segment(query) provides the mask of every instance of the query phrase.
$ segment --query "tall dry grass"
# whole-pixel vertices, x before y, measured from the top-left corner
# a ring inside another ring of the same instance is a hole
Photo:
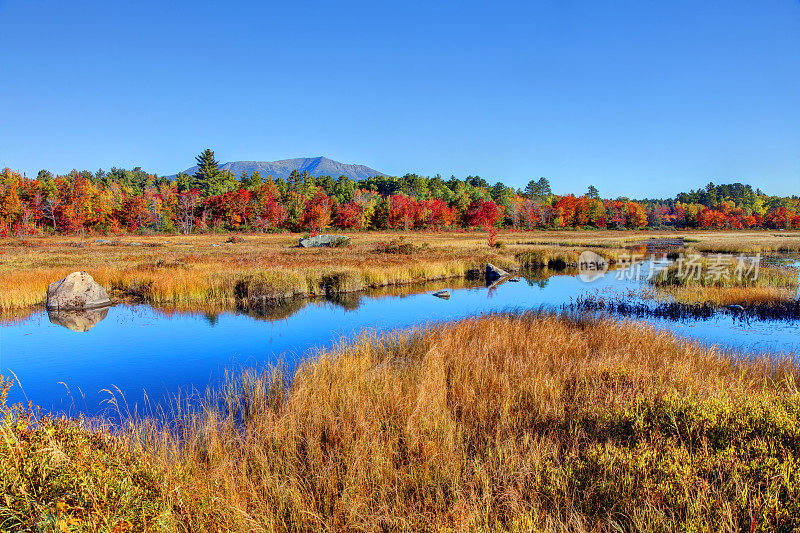
[[[86,270],[101,284],[119,296],[140,298],[152,303],[179,306],[214,304],[231,304],[243,296],[268,300],[321,294],[332,291],[350,291],[452,277],[461,277],[489,261],[503,267],[574,264],[583,248],[593,248],[610,261],[615,261],[625,247],[654,238],[675,237],[677,232],[633,231],[551,231],[509,232],[499,234],[505,248],[489,248],[485,232],[351,232],[352,245],[345,248],[304,250],[296,248],[298,236],[286,234],[244,236],[238,243],[228,243],[226,235],[166,236],[128,236],[108,239],[68,236],[0,240],[0,316],[9,318],[26,309],[44,302],[47,285],[75,270]],[[712,250],[714,246],[756,247],[760,250],[782,249],[794,242],[793,234],[758,231],[739,232],[679,232],[699,248]],[[409,255],[377,253],[383,243],[396,239],[401,234],[415,252]]]
[[[698,270],[674,263],[650,280],[656,289],[655,296],[661,299],[670,299],[685,303],[706,303],[723,306],[732,305],[758,305],[791,301],[797,298],[799,282],[797,270],[780,266],[760,265],[758,269],[737,272],[735,261],[717,270],[713,270],[713,259],[702,259],[697,262]]]
[[[615,320],[587,321],[577,317],[530,314],[494,315],[379,337],[365,336],[302,364],[289,380],[285,372],[245,372],[199,407],[169,421],[131,420],[113,440],[126,451],[124,461],[98,458],[98,466],[75,472],[73,455],[91,456],[92,443],[64,450],[63,442],[5,424],[0,465],[7,465],[20,440],[43,442],[16,459],[36,466],[22,482],[13,470],[0,468],[0,488],[10,491],[12,502],[21,502],[20,485],[32,491],[46,480],[59,480],[41,491],[40,507],[13,503],[0,511],[9,524],[30,524],[55,504],[65,487],[77,493],[58,517],[75,520],[75,531],[99,514],[112,526],[127,521],[145,530],[206,531],[790,531],[800,526],[800,398],[796,386],[799,371],[790,361],[734,361],[729,356],[639,324]],[[111,501],[100,499],[94,512],[76,504],[105,475],[108,488],[128,507],[110,512]],[[46,450],[62,450],[65,459],[55,462]]]
[[[119,297],[138,298],[151,303],[177,306],[200,305],[211,303],[229,305],[243,298],[266,300],[319,295],[332,292],[344,292],[463,276],[490,261],[505,266],[515,266],[514,252],[491,249],[474,235],[461,240],[436,238],[437,246],[417,246],[413,254],[390,255],[378,252],[379,243],[390,238],[388,234],[353,234],[353,246],[344,248],[302,249],[296,247],[297,237],[285,235],[246,236],[235,244],[227,243],[224,236],[144,237],[121,238],[110,245],[91,239],[56,237],[4,242],[0,248],[0,313],[6,316],[44,302],[47,285],[76,270],[85,270],[98,282]],[[420,242],[424,235],[413,237],[409,241]]]
[[[763,286],[750,286],[746,287],[738,286],[711,286],[689,285],[690,286],[659,287],[655,294],[658,300],[670,300],[690,304],[710,304],[716,306],[730,306],[734,305],[753,306],[776,304],[793,301],[798,298],[797,290],[777,287]]]

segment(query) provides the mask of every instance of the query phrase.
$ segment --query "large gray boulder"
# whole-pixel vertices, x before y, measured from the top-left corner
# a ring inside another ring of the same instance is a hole
[[[506,277],[510,275],[509,273],[502,269],[490,263],[487,263],[485,273],[487,280],[491,281]]]
[[[350,243],[350,238],[345,236],[321,234],[311,237],[300,239],[299,246],[304,248],[317,247],[346,246]]]
[[[110,305],[111,302],[105,289],[97,283],[93,279],[87,272],[72,272],[64,278],[49,285],[47,292],[47,300],[46,307],[50,309],[69,310],[91,309]]]

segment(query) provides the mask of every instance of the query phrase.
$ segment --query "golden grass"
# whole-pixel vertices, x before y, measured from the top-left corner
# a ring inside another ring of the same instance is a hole
[[[618,262],[621,256],[631,256],[625,249],[610,249],[607,247],[597,247],[588,245],[583,247],[570,247],[562,248],[551,246],[547,247],[537,245],[520,252],[517,256],[520,263],[523,268],[536,268],[545,267],[554,268],[577,267],[581,253],[586,250],[590,250],[602,257],[610,264],[614,264]]]
[[[362,338],[302,364],[289,382],[283,372],[246,372],[201,407],[165,424],[150,420],[132,420],[114,439],[138,459],[130,464],[98,457],[98,466],[84,466],[90,444],[69,448],[54,436],[6,423],[0,449],[0,465],[32,463],[30,469],[1,469],[0,483],[13,503],[0,512],[7,527],[29,527],[48,513],[73,522],[74,531],[112,529],[127,521],[144,530],[189,531],[771,531],[800,528],[800,399],[797,368],[789,362],[758,360],[734,362],[723,354],[645,326],[611,319],[591,322],[568,317],[530,314],[480,317],[412,332]],[[78,506],[98,484],[97,476],[105,476],[111,499],[95,494],[96,507]],[[21,491],[41,491],[36,505],[26,503]],[[57,448],[65,453],[60,463],[41,450]],[[67,507],[55,508],[66,490],[72,491]],[[42,445],[19,446],[20,439]]]
[[[779,266],[760,265],[757,272],[744,270],[740,276],[736,271],[736,263],[732,262],[712,275],[713,259],[702,259],[698,262],[699,270],[693,271],[685,265],[672,264],[651,280],[656,289],[655,295],[658,299],[675,301],[692,304],[703,303],[719,306],[738,305],[758,305],[774,303],[788,302],[797,298],[799,281],[797,270]]]
[[[673,239],[682,238],[688,248],[707,253],[737,253],[800,252],[800,231],[794,230],[779,232],[772,230],[749,229],[728,231],[708,230],[677,230],[667,231],[653,230],[623,231],[558,231],[539,231],[515,235],[505,240],[509,242],[534,245],[572,247],[580,248],[590,246],[601,248],[623,248],[643,243],[651,239]]]
[[[113,245],[100,244],[97,237],[56,236],[0,240],[0,318],[9,319],[44,301],[47,285],[73,271],[85,270],[118,297],[132,296],[153,303],[185,308],[209,304],[232,306],[240,297],[258,300],[283,299],[465,276],[490,261],[505,268],[555,263],[575,264],[581,251],[590,247],[613,263],[629,247],[652,238],[688,237],[697,248],[731,245],[776,250],[794,243],[794,233],[779,234],[765,231],[711,232],[601,231],[550,231],[516,232],[506,231],[498,235],[505,247],[489,248],[485,232],[349,232],[353,244],[345,248],[321,249],[300,249],[296,247],[299,234],[244,235],[240,243],[226,243],[227,235],[175,236],[132,236],[104,238]],[[415,249],[412,255],[376,253],[380,245],[402,236]]]
[[[705,303],[720,306],[740,305],[745,306],[762,305],[789,302],[798,298],[798,291],[784,288],[765,286],[743,287],[724,287],[692,285],[688,286],[668,287],[659,287],[656,293],[658,299],[675,301],[690,304],[700,304]]]
[[[411,255],[383,254],[375,252],[378,244],[395,238],[398,234],[384,233],[356,234],[352,235],[353,244],[346,248],[302,249],[296,247],[298,236],[281,234],[245,236],[242,243],[228,244],[225,236],[180,236],[126,237],[115,240],[115,245],[97,244],[94,238],[81,239],[65,237],[34,238],[24,241],[9,240],[0,245],[0,312],[7,316],[14,310],[44,303],[47,285],[75,270],[86,270],[99,283],[119,296],[132,295],[152,303],[179,306],[213,303],[232,304],[239,298],[283,299],[298,296],[308,296],[463,276],[490,261],[506,267],[517,266],[513,250],[505,251],[489,248],[483,234],[412,234],[407,239],[413,243],[431,242],[432,246],[420,247]]]

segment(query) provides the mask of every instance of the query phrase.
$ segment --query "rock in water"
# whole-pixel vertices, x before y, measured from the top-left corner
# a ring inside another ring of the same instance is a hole
[[[447,290],[443,290],[435,292],[431,295],[444,299],[449,299],[450,297],[450,292]]]
[[[335,235],[325,235],[322,234],[302,239],[299,242],[299,246],[304,248],[315,247],[347,246],[350,242],[350,238],[345,236]]]
[[[504,270],[499,268],[495,266],[488,262],[486,266],[486,272],[485,270],[487,280],[494,280],[499,279],[503,277],[509,276],[509,273]]]
[[[728,310],[736,317],[745,314],[745,309],[742,305],[734,304],[732,305],[727,305],[726,308]]]
[[[47,299],[46,308],[51,309],[67,310],[96,308],[110,305],[111,302],[105,289],[97,283],[93,279],[87,272],[72,272],[64,278],[49,285],[47,292]]]
[[[70,310],[52,309],[48,310],[48,317],[50,322],[64,327],[73,331],[82,332],[86,332],[107,316],[109,306],[86,310]]]

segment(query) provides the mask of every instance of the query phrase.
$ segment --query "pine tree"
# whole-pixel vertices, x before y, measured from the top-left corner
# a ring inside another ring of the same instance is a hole
[[[176,175],[175,182],[178,192],[182,192],[197,188],[197,182],[194,177],[181,172]]]
[[[549,180],[543,177],[541,177],[538,181],[534,180],[529,181],[525,189],[525,194],[530,198],[540,200],[548,198],[552,194]]]
[[[217,184],[221,177],[222,173],[216,160],[213,151],[207,148],[200,155],[196,157],[198,168],[193,176],[198,187],[205,195],[220,194],[215,191]]]

